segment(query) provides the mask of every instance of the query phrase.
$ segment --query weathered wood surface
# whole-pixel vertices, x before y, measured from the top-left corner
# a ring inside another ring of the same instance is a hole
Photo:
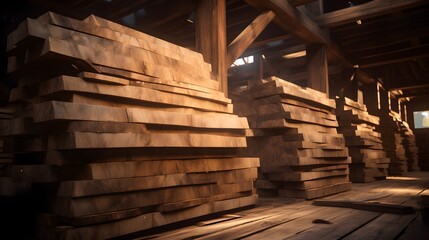
[[[254,157],[238,157],[238,151],[246,146],[247,119],[232,114],[233,107],[230,100],[219,89],[219,82],[214,80],[211,65],[204,62],[203,55],[95,16],[77,20],[49,12],[36,19],[26,19],[8,37],[8,73],[18,86],[11,91],[10,103],[17,111],[0,110],[0,136],[10,140],[8,159],[0,151],[0,195],[12,195],[31,191],[33,183],[38,187],[34,190],[46,193],[41,203],[49,207],[39,218],[37,225],[38,239],[106,239],[210,214],[256,204],[258,199],[253,184],[258,174],[259,159]]]
[[[248,127],[247,122],[245,118],[240,118],[234,115],[224,114],[205,115],[191,114],[159,110],[147,110],[143,108],[129,108],[109,107],[86,104],[71,103],[54,101],[35,104],[34,122],[40,122],[62,120],[82,120],[86,121],[142,123],[149,124],[183,126],[197,128],[230,129],[243,129]]]
[[[344,135],[349,152],[352,159],[350,178],[354,182],[367,182],[386,177],[388,172],[386,170],[390,161],[382,145],[383,144],[382,135],[377,129],[380,125],[380,121],[379,117],[368,114],[366,105],[359,103],[347,98],[338,98],[336,101],[338,107],[336,111],[339,121],[339,126],[338,131]]]
[[[372,211],[359,210],[351,208],[328,207],[314,206],[311,201],[289,203],[288,199],[274,198],[261,198],[260,204],[256,208],[235,213],[241,217],[225,221],[221,221],[208,225],[190,224],[186,226],[167,230],[162,230],[155,232],[143,232],[134,239],[234,239],[320,239],[326,240],[347,238],[354,239],[407,239],[408,234],[406,229],[411,227],[410,223],[414,218],[419,217],[421,213],[401,215]],[[363,184],[353,184],[352,190],[323,198],[328,201],[350,201],[361,203],[372,202],[376,201],[390,206],[394,205],[400,208],[406,206],[415,199],[420,197],[421,193],[429,187],[429,176],[427,172],[407,174],[408,179],[395,178]],[[420,232],[425,232],[426,227],[422,222],[411,229]],[[222,216],[217,219],[224,219]],[[398,187],[402,191],[397,191]]]
[[[338,122],[336,116],[333,112],[335,108],[335,101],[327,98],[326,94],[309,88],[303,88],[275,77],[249,82],[248,89],[243,91],[235,104],[234,111],[241,116],[246,116],[253,133],[247,140],[248,147],[244,150],[239,150],[246,156],[260,156],[261,164],[259,182],[256,186],[261,190],[268,190],[284,197],[313,198],[332,194],[350,189],[348,165],[351,161],[348,150],[344,145],[345,140],[343,135],[337,133]]]
[[[106,239],[124,235],[161,226],[189,219],[191,217],[208,215],[208,214],[225,211],[233,209],[256,204],[257,200],[257,195],[253,195],[251,196],[217,201],[203,204],[195,207],[183,209],[179,211],[170,213],[162,213],[158,212],[142,214],[136,217],[121,220],[112,222],[106,222],[102,224],[94,225],[90,225],[82,227],[68,227],[64,228],[47,226],[45,230],[44,237],[55,234],[62,239],[80,239],[88,237],[92,239]]]

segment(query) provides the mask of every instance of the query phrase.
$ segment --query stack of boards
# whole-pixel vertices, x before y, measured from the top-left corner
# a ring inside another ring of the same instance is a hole
[[[389,165],[390,159],[386,157],[386,154],[383,149],[380,133],[376,131],[376,127],[379,126],[379,118],[369,114],[365,105],[347,98],[336,98],[336,105],[337,107],[336,112],[339,124],[338,131],[344,135],[349,152],[352,159],[352,163],[350,166],[350,180],[353,182],[370,182],[379,179],[384,179],[387,175],[387,169]]]
[[[10,100],[19,110],[13,119],[7,120],[11,127],[1,134],[15,140],[14,164],[8,167],[9,176],[15,180],[42,184],[45,188],[48,212],[38,217],[38,231],[40,239],[107,239],[208,214],[254,205],[258,200],[253,185],[259,165],[259,159],[238,157],[237,150],[246,146],[247,120],[232,114],[232,103],[219,89],[218,82],[211,79],[211,66],[205,62],[200,54],[103,19],[93,16],[80,21],[72,19],[49,12],[36,19],[27,19],[13,32],[8,36],[9,74],[18,80],[18,87],[12,90]]]
[[[420,170],[418,164],[418,148],[416,144],[416,140],[415,136],[412,131],[407,122],[403,121],[401,122],[400,123],[400,128],[403,141],[403,145],[405,148],[405,153],[407,161],[407,170],[410,172],[414,171],[418,171]]]
[[[0,196],[12,196],[18,193],[23,189],[25,191],[28,187],[24,185],[20,184],[11,184],[13,181],[11,177],[7,173],[7,169],[9,165],[13,163],[13,156],[11,148],[12,148],[11,143],[12,141],[6,137],[6,138],[0,136]],[[10,127],[7,123],[15,116],[15,109],[12,107],[2,107],[0,110],[0,132],[4,132],[6,130]]]
[[[383,148],[387,155],[390,160],[388,171],[388,175],[396,175],[401,176],[407,172],[407,165],[406,160],[405,151],[399,125],[402,121],[398,113],[390,110],[389,112],[381,112],[380,120],[380,124],[377,131],[381,133]]]
[[[248,89],[241,93],[241,98],[234,102],[234,109],[239,116],[247,116],[252,131],[248,139],[248,147],[242,151],[243,156],[260,156],[261,164],[258,179],[255,184],[259,194],[311,199],[349,190],[351,186],[349,179],[349,165],[351,161],[345,144],[343,135],[337,133],[338,122],[334,113],[335,107],[335,101],[327,98],[326,94],[308,88],[304,88],[275,77],[262,80],[249,82]]]

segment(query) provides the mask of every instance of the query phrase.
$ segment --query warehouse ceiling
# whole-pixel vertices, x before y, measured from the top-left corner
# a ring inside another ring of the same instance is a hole
[[[258,65],[237,67],[229,69],[229,80],[231,84],[255,77],[256,68],[263,68],[263,72],[267,75],[275,74],[298,84],[305,84],[305,56],[285,59],[285,55],[302,52],[306,43],[318,43],[318,37],[325,35],[330,37],[321,41],[329,44],[330,53],[329,62],[330,81],[335,84],[345,84],[357,72],[362,83],[367,84],[376,81],[381,81],[385,87],[400,96],[412,98],[429,95],[429,1],[425,0],[326,0],[322,1],[306,0],[289,0],[287,4],[294,9],[290,12],[282,12],[276,8],[281,0],[264,1],[260,0],[226,0],[227,18],[227,39],[229,43],[264,10],[274,10],[276,17],[241,56],[253,55]],[[17,0],[11,6],[2,7],[2,32],[7,33],[26,17],[36,17],[48,10],[75,18],[82,19],[92,14],[117,22],[191,49],[195,49],[195,11],[198,0],[32,0]],[[287,14],[289,18],[280,17]],[[289,19],[288,23],[281,19]],[[323,2],[321,8],[319,2]]]

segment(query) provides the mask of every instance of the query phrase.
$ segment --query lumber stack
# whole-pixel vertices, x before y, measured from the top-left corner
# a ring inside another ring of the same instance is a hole
[[[2,131],[2,135],[14,140],[14,163],[8,167],[9,176],[13,179],[42,185],[45,193],[47,212],[38,216],[38,232],[41,239],[107,239],[200,216],[256,204],[257,198],[253,185],[260,159],[238,157],[237,150],[246,146],[247,119],[233,115],[231,102],[219,89],[218,82],[211,79],[211,66],[205,62],[200,54],[106,20],[93,16],[80,21],[48,12],[37,19],[27,19],[8,37],[9,73],[18,80],[18,87],[12,90],[10,102],[22,111],[9,121],[11,128]]]
[[[7,173],[7,169],[9,165],[13,163],[13,156],[11,146],[12,141],[10,139],[0,136],[0,196],[12,196],[19,192],[23,189],[28,189],[24,184],[24,186],[17,183],[13,184],[15,182],[11,178]],[[15,113],[15,109],[8,107],[0,107],[0,133],[11,127],[8,123],[10,120],[14,118]]]
[[[259,193],[265,195],[278,195],[284,197],[291,197],[311,199],[349,190],[351,186],[349,179],[349,170],[348,165],[351,161],[342,134],[337,133],[338,122],[334,113],[335,107],[335,101],[327,98],[326,94],[308,88],[304,88],[275,77],[263,80],[249,82],[248,89],[242,92],[239,101],[234,103],[234,108],[238,115],[247,117],[253,135],[247,139],[248,147],[242,151],[245,156],[260,156],[261,165],[256,187]]]
[[[387,175],[387,169],[390,161],[383,149],[380,133],[376,131],[376,127],[379,126],[379,118],[369,114],[365,105],[347,98],[336,98],[336,112],[339,124],[338,131],[344,135],[346,144],[349,150],[350,155],[352,159],[352,163],[350,166],[350,180],[353,182],[370,182],[379,179],[384,179]]]
[[[405,151],[399,125],[401,121],[399,114],[393,111],[388,112],[382,112],[380,118],[380,124],[377,130],[381,133],[383,148],[386,153],[388,158],[390,159],[390,163],[388,169],[388,175],[403,175],[407,170]]]
[[[405,155],[407,163],[407,171],[411,172],[412,171],[418,171],[420,170],[418,164],[418,148],[416,144],[416,140],[415,136],[412,131],[407,122],[403,121],[401,122],[400,123],[400,132],[403,140],[402,144],[405,148]]]

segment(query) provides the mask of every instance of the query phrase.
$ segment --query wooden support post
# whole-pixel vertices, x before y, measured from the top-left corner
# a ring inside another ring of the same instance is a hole
[[[261,55],[258,54],[254,56],[255,58],[255,73],[254,78],[255,80],[259,80],[263,79],[263,71],[264,73],[263,66],[263,59]]]
[[[228,68],[226,60],[227,53],[226,32],[226,0],[200,0],[196,13],[196,47],[197,51],[201,52],[204,58],[204,60],[212,65],[212,72],[215,78],[219,81],[220,91],[224,92],[226,97],[228,92],[227,83],[227,70]]]
[[[325,93],[329,96],[328,70],[327,53],[327,48],[322,45],[306,45],[307,67],[307,83],[308,87],[312,88]]]

